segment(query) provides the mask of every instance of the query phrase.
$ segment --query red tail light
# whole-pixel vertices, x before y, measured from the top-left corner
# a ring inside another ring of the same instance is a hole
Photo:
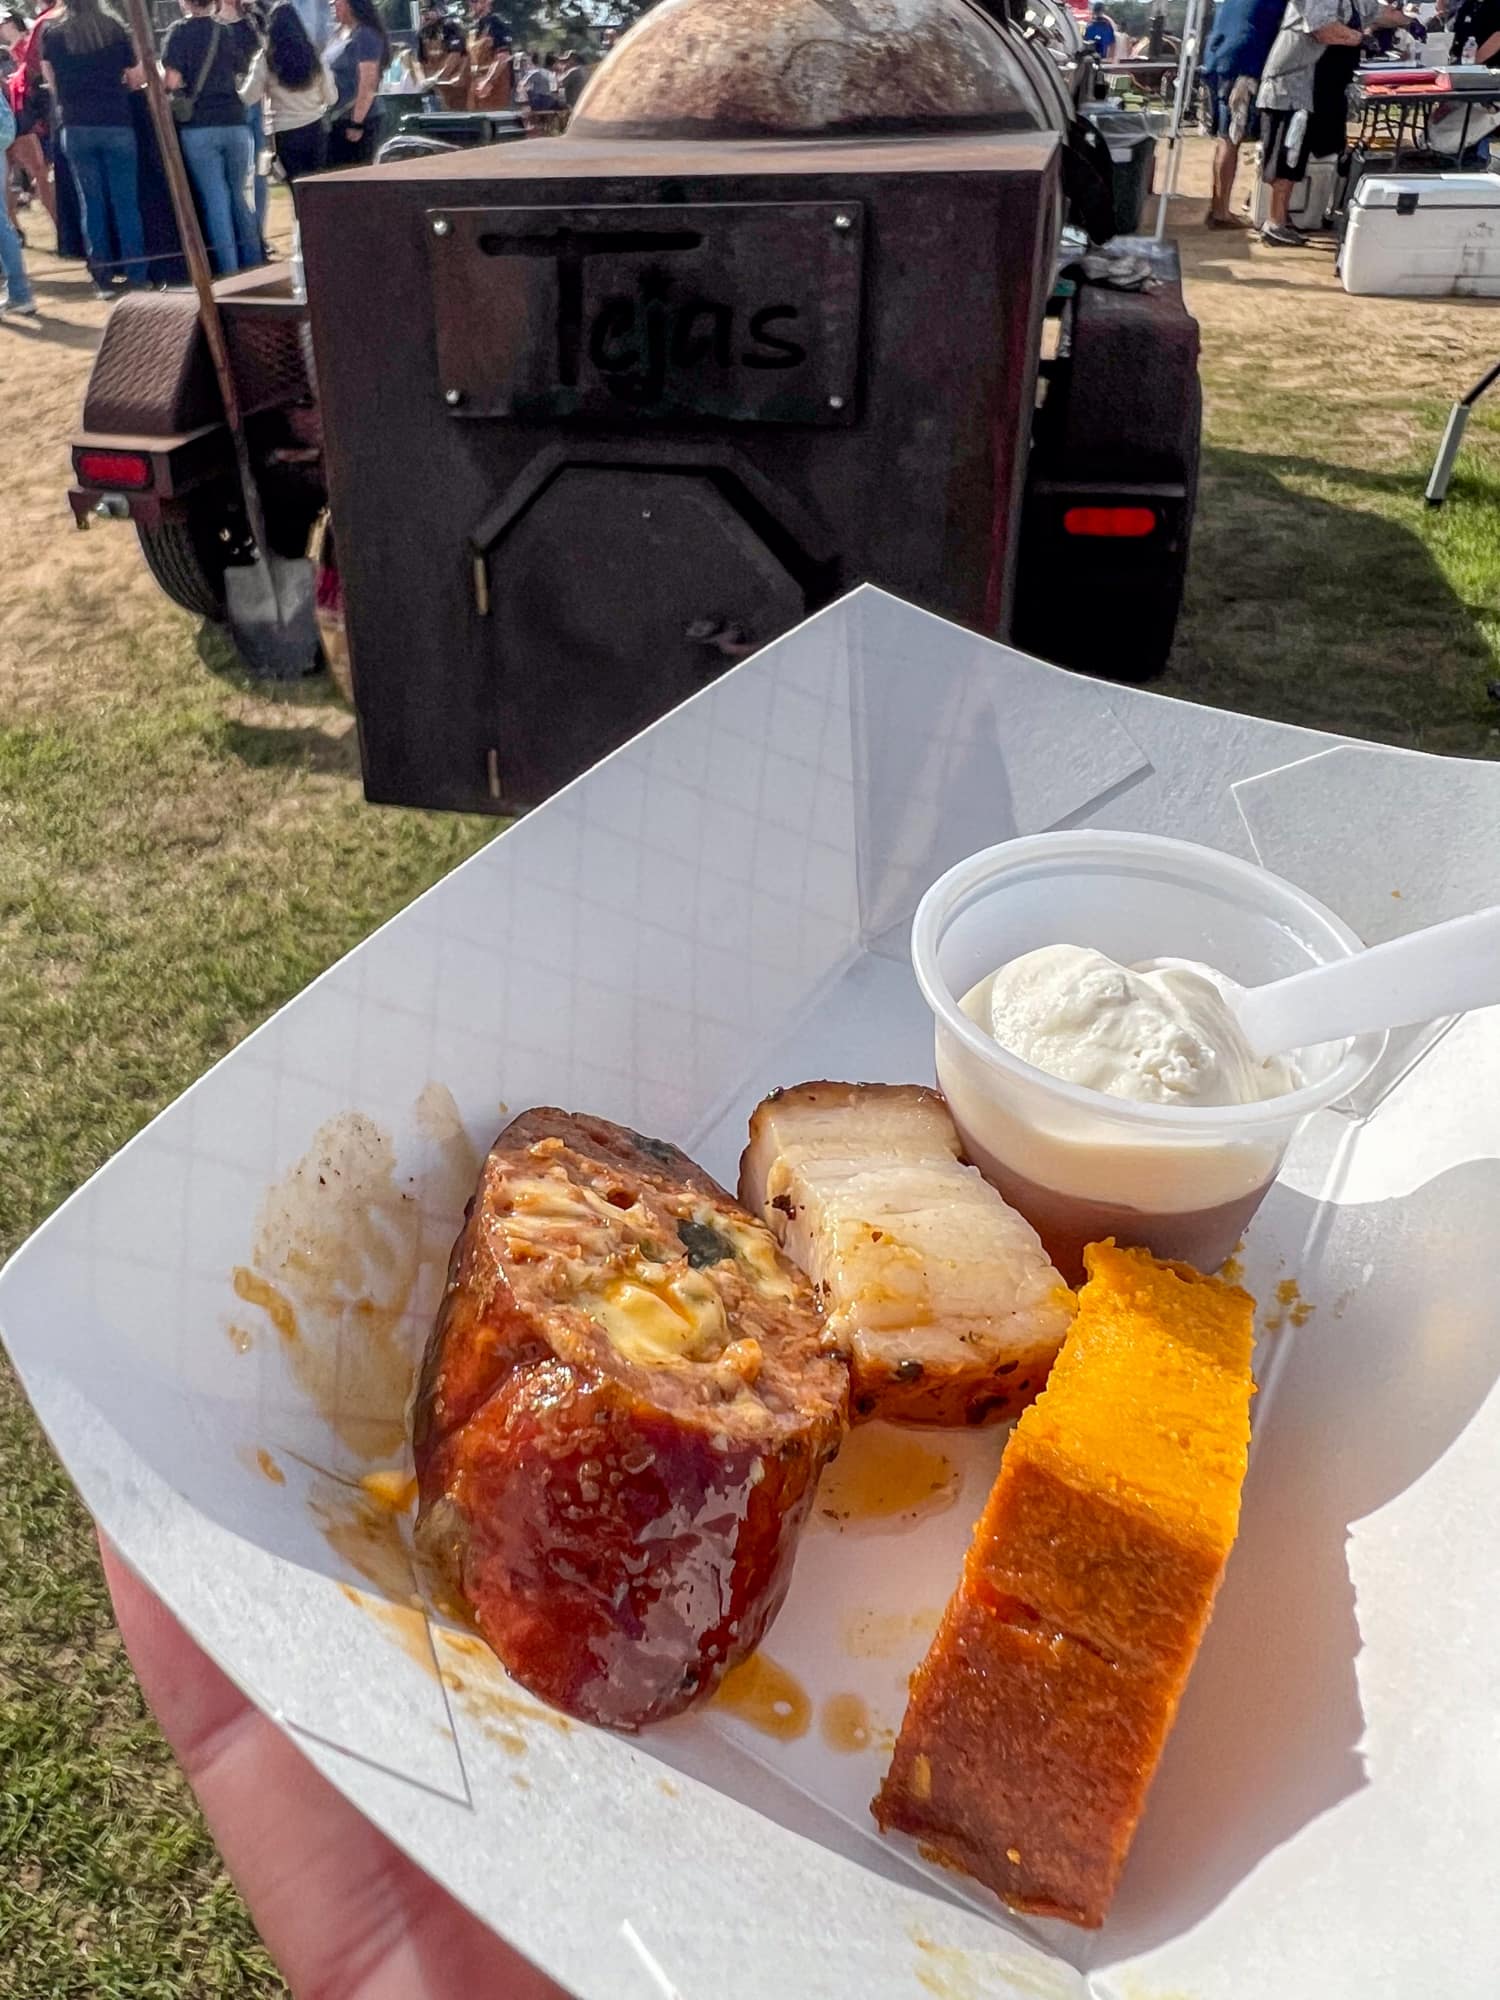
[[[1152,535],[1158,524],[1157,514],[1151,508],[1139,506],[1121,506],[1113,507],[1081,506],[1069,508],[1063,516],[1064,531],[1070,535],[1083,537],[1137,539]]]
[[[137,490],[149,487],[152,482],[152,465],[149,455],[131,452],[84,449],[75,454],[75,470],[80,483],[99,488]]]

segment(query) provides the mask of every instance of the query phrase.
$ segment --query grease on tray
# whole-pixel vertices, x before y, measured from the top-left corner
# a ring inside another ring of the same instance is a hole
[[[732,1714],[762,1734],[787,1742],[806,1736],[812,1719],[812,1703],[806,1690],[792,1674],[767,1655],[757,1652],[725,1675],[715,1695],[713,1705]]]

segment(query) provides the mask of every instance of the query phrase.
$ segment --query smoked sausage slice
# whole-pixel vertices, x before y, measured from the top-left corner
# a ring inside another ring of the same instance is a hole
[[[770,1232],[677,1148],[598,1119],[544,1107],[516,1118],[491,1150],[460,1236],[419,1386],[413,1429],[420,1494],[417,1541],[470,1606],[480,1631],[518,1682],[573,1716],[631,1730],[687,1707],[755,1648],[787,1592],[798,1533],[847,1422],[847,1367],[803,1277],[781,1254]]]

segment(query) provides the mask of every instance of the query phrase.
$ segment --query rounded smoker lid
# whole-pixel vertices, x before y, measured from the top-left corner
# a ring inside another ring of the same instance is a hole
[[[786,138],[964,130],[1044,130],[1056,121],[1033,67],[1042,59],[974,0],[663,0],[621,43],[589,83],[569,129],[579,137],[677,139]]]

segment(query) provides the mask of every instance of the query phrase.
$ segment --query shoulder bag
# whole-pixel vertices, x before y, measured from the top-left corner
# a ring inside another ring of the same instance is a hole
[[[219,47],[223,32],[223,24],[216,19],[211,25],[210,39],[191,92],[177,92],[171,99],[172,115],[178,126],[190,123],[195,114],[198,100],[205,86]]]

